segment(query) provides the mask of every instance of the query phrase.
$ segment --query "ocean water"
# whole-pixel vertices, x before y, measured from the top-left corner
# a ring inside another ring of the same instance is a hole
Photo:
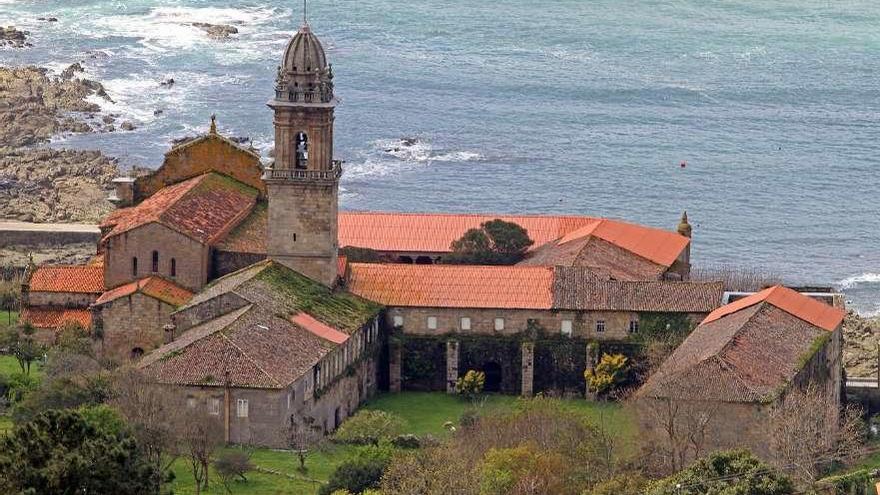
[[[685,208],[694,226],[693,262],[698,265],[735,265],[766,269],[793,283],[831,284],[845,290],[853,305],[866,314],[880,313],[880,216],[877,209],[880,185],[880,2],[856,0],[620,1],[608,0],[483,1],[317,0],[310,2],[309,19],[333,62],[341,105],[337,110],[336,155],[346,161],[341,202],[348,209],[565,213],[610,216],[672,229]],[[33,49],[0,51],[2,64],[34,63],[59,71],[74,61],[85,60],[87,75],[103,82],[116,103],[103,105],[139,126],[135,132],[64,137],[53,145],[101,149],[128,165],[158,166],[172,138],[205,131],[213,112],[223,133],[249,137],[264,152],[272,146],[271,113],[266,106],[281,51],[302,20],[299,1],[208,0],[0,0],[0,25],[12,24],[32,31]],[[228,41],[210,41],[192,22],[229,23],[241,32]],[[393,151],[407,136],[419,138],[418,145]],[[170,90],[159,85],[169,76],[177,82]],[[57,24],[37,21],[40,16],[58,17]]]

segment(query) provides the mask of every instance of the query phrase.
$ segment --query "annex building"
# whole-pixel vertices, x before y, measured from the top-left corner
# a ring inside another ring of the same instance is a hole
[[[335,98],[332,68],[317,37],[305,24],[286,46],[268,105],[274,114],[275,157],[264,165],[259,154],[219,134],[213,119],[208,133],[172,147],[160,168],[145,176],[117,178],[111,200],[119,207],[101,223],[102,236],[90,265],[35,267],[23,287],[23,319],[37,328],[40,340],[50,345],[61,330],[74,324],[90,331],[99,354],[117,363],[134,362],[151,380],[185,394],[188,404],[222,420],[227,442],[281,445],[286,427],[309,427],[331,431],[377,390],[425,389],[450,391],[456,379],[470,368],[486,372],[488,390],[527,395],[539,392],[584,393],[583,370],[598,358],[593,344],[622,345],[635,336],[645,315],[674,314],[697,323],[721,306],[723,287],[720,282],[690,282],[691,227],[685,214],[674,232],[612,219],[573,215],[559,216],[338,211],[338,190],[343,166],[333,156]],[[469,266],[440,264],[464,232],[496,218],[524,226],[535,245],[521,263],[510,266]],[[363,264],[340,255],[340,247],[369,249],[377,258]]]

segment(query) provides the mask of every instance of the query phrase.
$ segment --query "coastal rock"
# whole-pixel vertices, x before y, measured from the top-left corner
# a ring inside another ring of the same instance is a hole
[[[121,129],[127,131],[132,131],[136,129],[135,125],[132,122],[128,121],[124,121],[120,126]]]
[[[58,22],[58,19],[54,17],[38,17],[37,20],[47,22]]]
[[[80,63],[76,62],[76,63],[72,64],[62,71],[60,76],[64,79],[71,79],[76,73],[80,73],[84,72],[84,69]]]
[[[844,368],[849,377],[876,377],[878,372],[878,338],[880,338],[880,321],[876,318],[864,318],[852,312],[848,312],[843,324],[844,344],[843,354]]]
[[[5,46],[15,48],[23,48],[33,46],[32,44],[27,41],[28,32],[19,30],[12,26],[7,27],[0,27],[0,46]]]
[[[227,39],[232,35],[238,33],[238,29],[236,27],[228,25],[221,25],[197,22],[192,24],[193,26],[202,30],[207,34],[209,38],[220,40]]]

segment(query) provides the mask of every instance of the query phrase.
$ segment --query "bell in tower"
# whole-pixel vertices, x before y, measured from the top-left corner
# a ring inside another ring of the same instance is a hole
[[[338,187],[342,165],[333,159],[333,129],[336,100],[333,91],[333,74],[322,45],[305,22],[286,48],[276,80],[274,98],[267,103],[274,112],[275,144],[275,162],[265,169],[263,178],[267,185],[268,199],[268,257],[328,286],[334,285],[337,279],[337,237]]]

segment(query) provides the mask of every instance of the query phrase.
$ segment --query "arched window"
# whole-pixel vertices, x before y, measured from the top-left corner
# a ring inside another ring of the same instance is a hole
[[[131,268],[133,277],[137,277],[138,273],[138,258],[136,257],[132,257]]]
[[[308,164],[308,138],[305,132],[299,132],[296,136],[294,142],[294,167],[297,169],[306,169]]]
[[[159,255],[158,251],[153,251],[152,254],[152,272],[155,273],[159,271]]]
[[[170,276],[172,277],[176,277],[176,260],[175,258],[171,258],[170,263]]]
[[[130,356],[132,360],[136,360],[143,356],[144,352],[143,348],[137,347],[131,350]]]

